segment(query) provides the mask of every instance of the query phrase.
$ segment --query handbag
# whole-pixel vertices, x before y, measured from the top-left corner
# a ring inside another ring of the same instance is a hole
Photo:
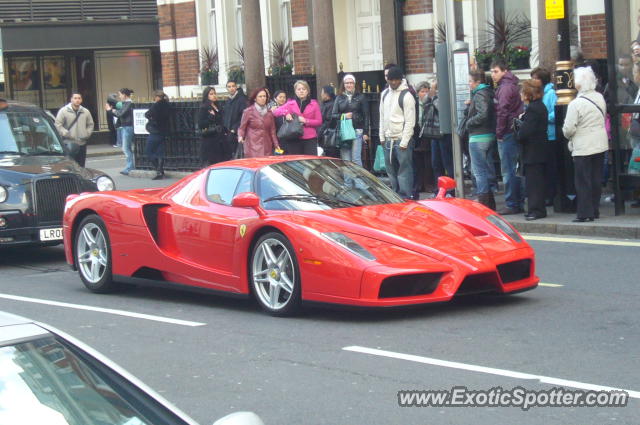
[[[331,148],[339,148],[341,143],[339,135],[339,128],[326,128],[322,134],[322,145],[324,149]]]
[[[378,173],[382,173],[386,172],[386,165],[384,155],[384,150],[383,145],[379,144],[376,149],[375,158],[374,162],[373,167],[374,172]]]
[[[353,124],[352,119],[346,119],[343,114],[340,121],[340,142],[353,141],[356,137],[356,133]],[[341,144],[341,147],[346,147],[345,144]],[[348,143],[349,147],[352,143]]]
[[[63,141],[65,150],[67,154],[67,156],[73,159],[77,158],[81,148],[81,146],[73,140],[71,139],[64,139]]]
[[[243,159],[244,157],[244,144],[242,143],[237,143],[237,146],[233,156],[233,159]]]
[[[201,134],[203,136],[212,136],[221,133],[222,128],[223,127],[217,124],[213,124],[208,127],[204,129],[202,129]]]
[[[296,114],[292,114],[293,119],[290,121],[286,119],[277,131],[277,136],[280,141],[296,141],[301,139],[304,130],[303,123],[298,120],[298,116]]]

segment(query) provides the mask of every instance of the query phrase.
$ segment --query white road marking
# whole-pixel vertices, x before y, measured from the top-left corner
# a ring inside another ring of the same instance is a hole
[[[554,287],[552,288],[561,287],[565,286],[561,284],[545,283],[540,283],[537,285],[545,287]]]
[[[207,323],[196,322],[151,315],[120,310],[97,307],[84,305],[67,303],[55,301],[5,294],[0,294],[0,298],[19,301],[56,306],[61,307],[98,312],[129,317],[167,323],[192,327],[203,326]]]
[[[605,240],[595,239],[587,239],[567,237],[541,236],[536,236],[523,234],[524,238],[528,241],[562,242],[573,243],[587,244],[600,245],[619,246],[640,247],[640,242],[624,241]]]
[[[449,361],[420,356],[369,348],[358,346],[343,347],[343,350],[348,351],[385,357],[450,368],[503,376],[517,379],[536,380],[542,383],[586,390],[601,391],[626,391],[631,398],[640,399],[640,391],[635,391],[568,380],[507,370]]]

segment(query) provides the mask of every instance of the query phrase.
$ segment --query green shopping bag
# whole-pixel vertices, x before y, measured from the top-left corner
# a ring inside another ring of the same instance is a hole
[[[640,174],[640,144],[633,149],[631,157],[628,166],[628,173],[631,174]]]
[[[344,113],[341,118],[340,127],[340,141],[351,141],[356,139],[356,133],[351,119],[345,119]]]
[[[386,172],[386,168],[384,156],[384,150],[383,146],[379,144],[376,149],[375,158],[374,162],[373,167],[374,172],[378,173],[382,173]]]

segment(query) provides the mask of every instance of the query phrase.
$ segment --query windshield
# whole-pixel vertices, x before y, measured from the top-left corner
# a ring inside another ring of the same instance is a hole
[[[0,153],[12,153],[24,155],[63,154],[63,149],[58,138],[56,133],[48,119],[40,112],[36,110],[32,111],[9,111],[0,112]]]
[[[258,175],[258,188],[260,197],[265,209],[272,210],[321,210],[359,206],[386,204],[403,202],[403,199],[367,171],[351,162],[334,159],[312,159],[279,163],[263,168]]]
[[[133,408],[130,403],[101,378],[81,359],[52,337],[46,337],[0,348],[0,424],[95,425],[145,425],[151,423]]]

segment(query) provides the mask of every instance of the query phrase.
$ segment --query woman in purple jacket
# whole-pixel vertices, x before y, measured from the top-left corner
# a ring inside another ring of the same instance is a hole
[[[281,141],[281,146],[284,150],[285,154],[296,155],[317,155],[317,128],[322,125],[322,117],[319,105],[317,101],[310,98],[310,87],[306,81],[300,80],[294,84],[295,98],[288,100],[285,104],[274,110],[273,114],[277,117],[284,116],[289,121],[293,119],[293,114],[295,114],[300,122],[303,123],[303,134],[301,138],[296,140]]]

